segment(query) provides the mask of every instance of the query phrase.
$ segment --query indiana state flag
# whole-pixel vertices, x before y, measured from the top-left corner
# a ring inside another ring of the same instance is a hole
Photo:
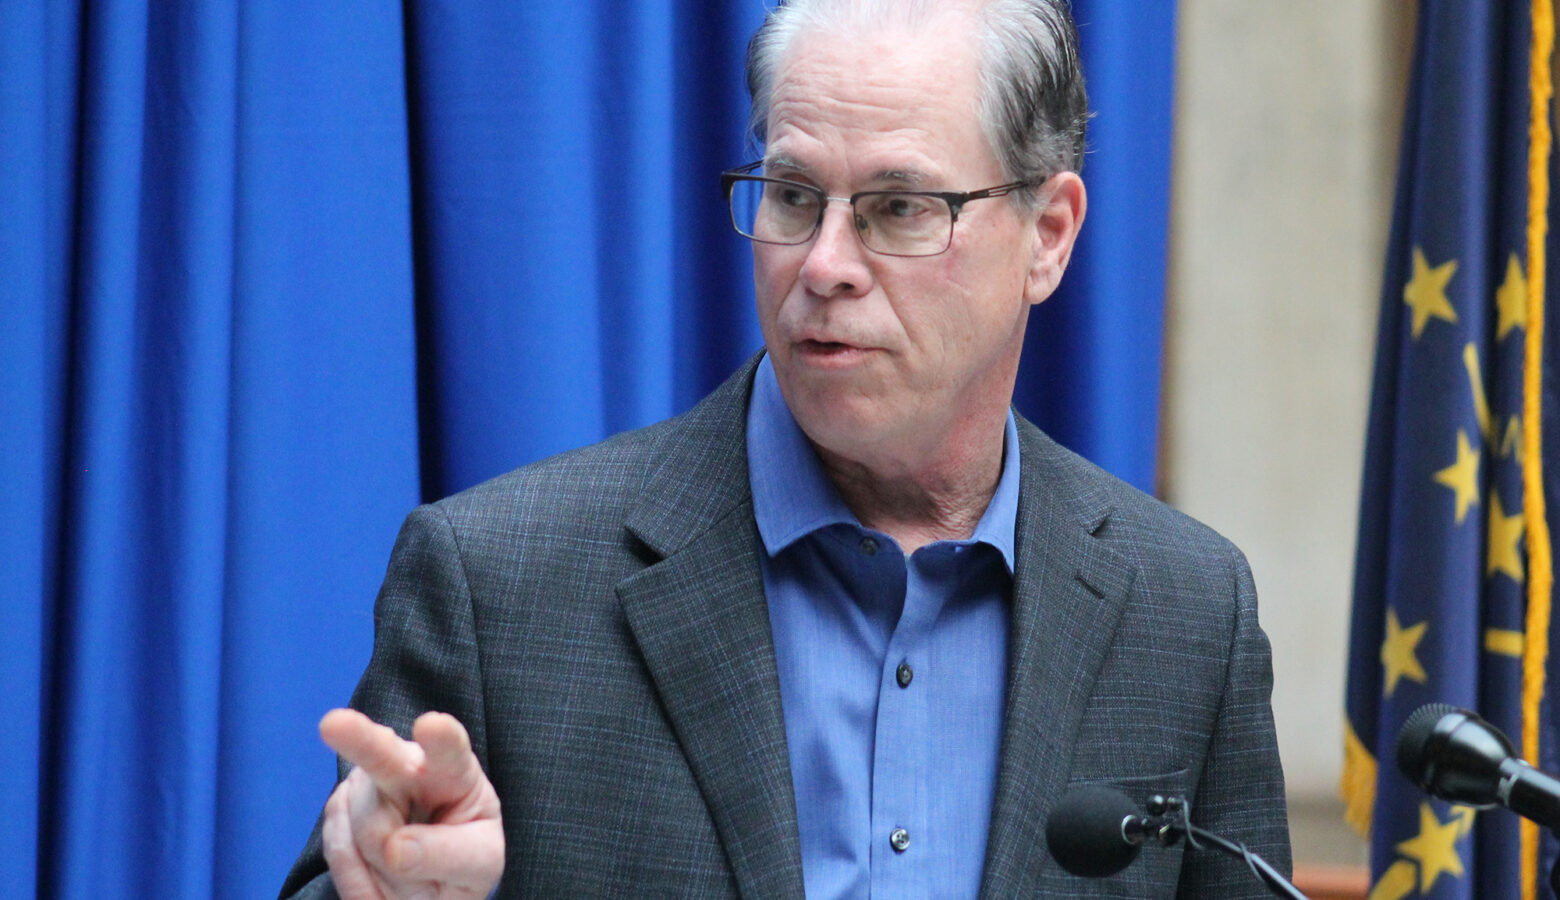
[[[1550,175],[1553,14],[1550,3],[1426,0],[1420,4],[1415,61],[1409,89],[1382,302],[1362,494],[1348,682],[1344,791],[1352,824],[1371,836],[1372,898],[1548,898],[1554,839],[1502,809],[1474,810],[1429,798],[1398,772],[1393,751],[1404,719],[1423,704],[1437,701],[1473,709],[1506,733],[1530,762],[1555,772],[1555,728],[1547,695],[1552,549],[1544,512],[1556,502],[1544,468],[1544,451],[1556,452],[1556,395],[1547,372],[1544,291]]]

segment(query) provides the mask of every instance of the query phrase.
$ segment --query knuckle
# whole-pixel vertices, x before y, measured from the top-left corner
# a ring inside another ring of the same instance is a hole
[[[321,833],[321,847],[328,865],[334,868],[338,867],[345,861],[356,854],[353,846],[350,826],[342,816],[330,816],[324,824]]]
[[[362,804],[360,798],[354,798],[354,785],[348,781],[343,781],[333,790],[324,807],[324,825],[328,827],[333,825],[345,832],[349,832],[353,823],[358,817]]]

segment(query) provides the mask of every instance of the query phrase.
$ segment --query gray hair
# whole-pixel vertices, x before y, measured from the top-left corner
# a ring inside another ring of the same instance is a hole
[[[1088,113],[1085,86],[1079,58],[1077,32],[1066,0],[987,0],[976,16],[979,66],[978,113],[989,144],[1010,178],[1036,184],[1057,172],[1081,169]],[[863,29],[891,21],[911,27],[924,22],[939,6],[937,0],[787,0],[770,12],[749,43],[746,60],[747,83],[751,100],[750,135],[757,145],[764,143],[776,68],[796,35],[811,28],[848,26]]]

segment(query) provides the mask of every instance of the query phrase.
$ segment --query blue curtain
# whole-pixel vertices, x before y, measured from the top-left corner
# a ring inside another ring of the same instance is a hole
[[[313,730],[321,711],[345,700],[370,650],[373,596],[400,518],[415,503],[455,491],[532,459],[684,410],[757,347],[747,246],[728,231],[714,173],[746,160],[741,52],[764,10],[760,0],[584,0],[499,4],[19,0],[0,4],[0,606],[0,866],[10,893],[53,898],[254,897],[274,892],[332,783],[332,761]],[[1090,221],[1067,290],[1036,315],[1020,405],[1065,440],[1146,488],[1153,479],[1174,4],[1126,13],[1079,2],[1096,109]]]
[[[1073,0],[1092,111],[1083,177],[1088,190],[1088,213],[1071,264],[1058,291],[1031,314],[1014,405],[1058,440],[1144,491],[1155,493],[1170,191],[1176,8],[1175,0],[1144,0],[1128,3],[1105,0]]]

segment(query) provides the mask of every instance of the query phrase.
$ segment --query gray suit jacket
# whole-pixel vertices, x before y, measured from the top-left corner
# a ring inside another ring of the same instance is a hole
[[[746,466],[744,426],[754,362],[684,416],[529,466],[412,513],[401,530],[377,604],[375,651],[351,703],[403,733],[423,710],[445,710],[463,721],[501,799],[508,851],[500,896],[796,897],[802,894],[801,857],[778,683]],[[1046,852],[1046,815],[1071,784],[1107,781],[1141,802],[1151,793],[1185,794],[1202,826],[1248,845],[1287,872],[1289,855],[1282,780],[1269,704],[1272,671],[1249,571],[1239,551],[1211,530],[1120,483],[1019,421],[1022,468],[1006,723],[982,888],[984,897],[1266,897],[1244,864],[1212,854],[1153,847],[1116,877],[1089,881],[1063,873]],[[283,896],[333,897],[316,830],[283,889]]]

